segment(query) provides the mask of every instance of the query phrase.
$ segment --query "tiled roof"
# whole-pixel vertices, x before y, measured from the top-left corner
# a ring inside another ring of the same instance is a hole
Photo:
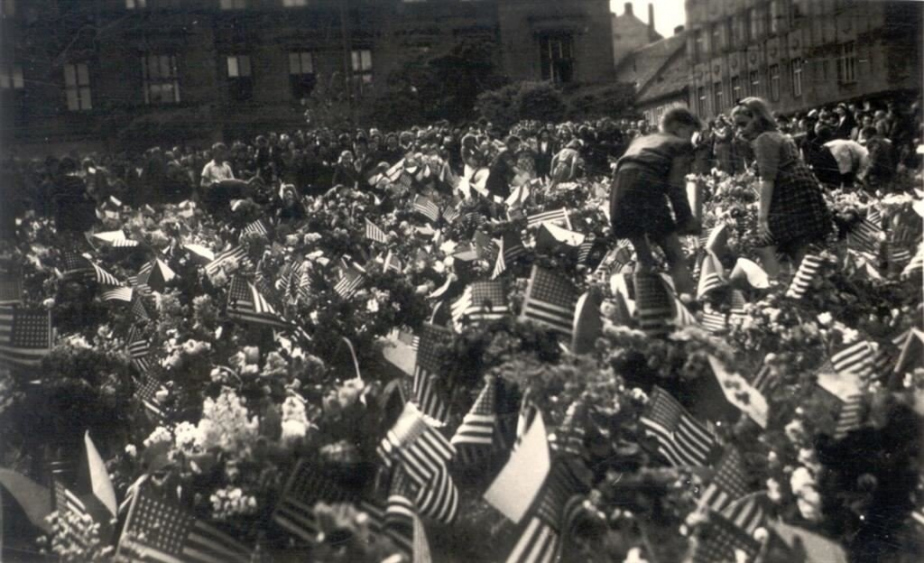
[[[617,69],[617,80],[636,84],[638,93],[642,94],[663,71],[666,65],[675,59],[684,59],[683,52],[685,48],[686,34],[681,33],[645,46],[633,52],[622,61]],[[675,56],[679,52],[681,56]]]

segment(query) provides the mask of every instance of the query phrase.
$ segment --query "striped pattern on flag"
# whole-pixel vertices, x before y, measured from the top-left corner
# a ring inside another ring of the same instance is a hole
[[[765,498],[766,492],[755,492],[746,495],[732,502],[719,513],[731,523],[742,530],[749,535],[753,535],[758,528],[766,524],[767,515],[761,501]]]
[[[769,366],[765,364],[762,364],[758,371],[750,382],[752,386],[763,395],[766,396],[776,387],[777,381],[773,369]]]
[[[283,319],[275,309],[258,291],[251,283],[240,277],[234,277],[228,292],[228,303],[226,311],[229,318],[242,322],[251,323],[280,328],[288,328],[289,324]]]
[[[365,221],[365,238],[376,242],[383,243],[387,243],[387,236],[383,230],[366,218]]]
[[[749,493],[748,478],[744,465],[744,461],[740,453],[736,448],[728,446],[716,466],[714,477],[703,493],[699,501],[701,506],[705,506],[715,511],[721,511],[733,502]]]
[[[62,272],[65,279],[88,279],[94,276],[90,260],[86,257],[74,251],[66,250],[63,253],[63,267]]]
[[[804,257],[791,284],[786,293],[786,296],[794,299],[802,299],[812,285],[814,281],[819,275],[822,269],[824,261],[820,255],[810,254]]]
[[[715,437],[705,426],[689,414],[676,399],[663,389],[656,386],[650,398],[647,411],[640,419],[641,425],[657,440],[659,453],[670,463],[677,467],[698,467],[707,465],[714,452],[716,445]]]
[[[480,231],[476,231],[472,240],[472,248],[476,251],[478,258],[486,261],[489,263],[495,263],[499,252],[499,248],[491,238],[485,233]]]
[[[334,290],[341,298],[346,299],[352,298],[364,282],[365,278],[363,271],[354,264],[349,266],[344,269],[342,277],[335,286]]]
[[[1,306],[0,311],[0,363],[7,363],[14,366],[25,367],[37,366],[41,361],[53,348],[55,336],[51,321],[51,314],[49,310],[22,308],[15,306]]]
[[[414,550],[413,539],[413,522],[416,516],[417,508],[414,499],[415,495],[410,482],[402,468],[398,467],[393,473],[384,513],[384,522],[387,535],[395,541],[396,545],[408,555],[412,555]]]
[[[389,251],[385,258],[383,265],[383,271],[394,271],[399,274],[404,271],[404,265],[400,259],[390,250]]]
[[[91,264],[94,272],[96,282],[102,285],[115,286],[120,286],[121,284],[117,278],[96,264]]]
[[[846,436],[848,433],[861,427],[863,420],[864,409],[863,402],[863,396],[860,392],[851,395],[842,401],[839,409],[834,432],[834,439],[840,439]]]
[[[527,251],[520,238],[515,232],[505,232],[500,240],[497,257],[491,279],[495,279],[508,269],[509,265],[511,265],[521,258],[526,255]]]
[[[451,338],[451,334],[447,329],[431,324],[425,324],[420,335],[416,365],[414,369],[413,388],[413,395],[415,403],[423,413],[438,421],[445,422],[449,416],[449,412],[447,400],[450,390],[444,388],[438,374],[442,371],[442,360],[439,350],[440,346],[445,345]]]
[[[868,341],[864,340],[847,346],[832,355],[831,360],[832,365],[836,373],[841,376],[854,375],[858,376],[863,383],[868,383],[874,372],[874,365],[876,358],[876,353],[872,345]]]
[[[703,258],[697,292],[697,299],[699,299],[716,289],[720,288],[724,285],[719,273],[719,267],[716,263],[718,260],[713,253],[707,252]]]
[[[534,266],[529,281],[520,319],[533,321],[570,338],[573,332],[575,309],[578,297],[577,290],[570,281],[538,266]]]
[[[485,380],[485,384],[472,407],[463,419],[450,442],[456,447],[457,453],[456,460],[460,465],[467,466],[479,463],[489,457],[496,447],[495,436],[495,428],[497,424],[497,388],[498,382],[496,377],[488,376]]]
[[[129,287],[116,287],[116,288],[105,290],[100,294],[103,301],[120,301],[128,303],[131,302],[134,294],[133,288]]]
[[[70,490],[60,481],[55,478],[54,483],[54,492],[55,508],[58,516],[58,520],[67,538],[81,546],[86,547],[90,540],[89,534],[93,525],[93,520],[85,505],[77,495]]]
[[[251,234],[263,236],[269,236],[269,229],[263,219],[257,219],[243,228],[242,235],[246,235]]]
[[[238,262],[244,261],[247,257],[247,251],[241,246],[235,246],[216,255],[214,259],[208,264],[204,268],[207,275],[212,276],[216,274],[222,266],[233,261]]]
[[[251,559],[251,550],[228,535],[187,513],[181,508],[153,496],[146,488],[142,488],[134,497],[123,531],[116,556],[117,561],[125,551],[137,554],[144,560],[165,563],[249,563]]]
[[[867,219],[864,219],[853,225],[847,234],[847,242],[848,248],[872,260],[876,260],[879,256],[880,242],[884,237],[882,229]]]
[[[912,259],[912,252],[908,247],[896,242],[890,242],[887,247],[889,264],[894,267],[901,268],[910,263]]]
[[[527,215],[527,228],[537,227],[544,223],[550,223],[571,230],[571,225],[567,210],[563,207],[558,209]]]
[[[507,295],[503,282],[499,280],[474,282],[468,287],[460,300],[453,304],[452,315],[455,320],[457,304],[459,305],[459,318],[467,317],[469,321],[476,325],[501,319],[510,312],[507,302]]]
[[[727,330],[728,326],[727,318],[726,314],[712,309],[711,308],[702,312],[702,325],[708,332],[717,333]]]
[[[151,420],[158,421],[162,420],[164,416],[164,412],[156,396],[157,392],[162,388],[161,382],[155,378],[147,375],[142,375],[143,379],[141,383],[136,382],[136,389],[133,398],[140,402],[145,411]]]
[[[736,552],[740,551],[746,553],[749,561],[758,555],[760,548],[760,543],[744,530],[726,517],[720,514],[712,514],[709,521],[704,525],[694,546],[692,554],[692,563],[721,563],[737,561]]]
[[[673,324],[675,328],[681,328],[687,326],[695,326],[699,325],[698,320],[680,300],[681,299],[674,297],[674,304],[676,311],[673,318]],[[621,299],[622,295],[616,295],[617,299]]]
[[[918,246],[918,248],[914,255],[909,262],[904,268],[901,273],[902,277],[908,277],[916,273],[924,270],[924,244]]]
[[[316,539],[319,530],[314,513],[314,507],[318,502],[333,503],[355,502],[359,501],[357,494],[338,485],[323,473],[322,468],[301,458],[289,476],[280,498],[272,514],[273,523],[289,534],[309,544]]]
[[[876,227],[882,228],[882,218],[881,211],[877,208],[873,207],[869,207],[867,210],[866,222],[867,221]]]
[[[596,244],[596,237],[591,234],[586,237],[579,247],[577,261],[578,264],[587,265],[593,255],[593,251]]]
[[[148,313],[143,301],[142,295],[133,291],[133,298],[130,311],[133,316],[140,319],[150,319],[150,315]]]
[[[670,331],[670,321],[674,318],[673,299],[661,276],[657,273],[638,272],[634,273],[635,306],[639,328],[649,336],[664,336]]]
[[[143,337],[137,329],[133,327],[129,334],[127,347],[131,362],[138,372],[142,374],[146,373],[151,368],[151,362],[149,357],[151,354],[151,346],[149,340]]]
[[[413,203],[413,209],[425,217],[431,222],[436,223],[440,217],[440,211],[438,206],[433,201],[426,197],[419,195],[417,195]]]
[[[450,224],[454,222],[461,214],[459,210],[454,206],[449,206],[443,210],[442,216],[445,221]]]
[[[627,239],[622,239],[617,244],[617,246],[608,251],[597,267],[594,273],[595,278],[601,281],[605,281],[613,273],[619,274],[632,261],[633,253],[631,244]]]
[[[12,266],[13,265],[4,262],[0,264],[0,305],[12,305],[21,303],[22,299],[22,273]]]
[[[556,431],[549,436],[549,445],[551,450],[561,456],[565,455],[579,457],[585,457],[585,448],[584,444],[585,434],[584,415],[587,409],[579,402],[574,402],[568,408],[562,422]]]

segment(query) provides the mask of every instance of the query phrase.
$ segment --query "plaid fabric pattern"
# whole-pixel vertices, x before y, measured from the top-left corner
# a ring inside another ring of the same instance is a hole
[[[832,219],[824,199],[821,188],[813,174],[796,156],[782,163],[777,172],[775,187],[768,220],[774,243],[782,247],[793,242],[821,242],[831,229]]]

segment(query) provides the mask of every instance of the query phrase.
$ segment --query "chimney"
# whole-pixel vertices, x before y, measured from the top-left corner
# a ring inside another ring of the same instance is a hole
[[[649,2],[648,6],[648,10],[649,28],[653,33],[655,29],[654,21],[655,23],[654,14],[654,4]]]
[[[625,2],[625,14],[623,15],[632,16],[633,16],[633,6],[631,2]]]
[[[684,32],[685,26],[683,25],[679,25],[674,28],[674,35],[678,35]]]

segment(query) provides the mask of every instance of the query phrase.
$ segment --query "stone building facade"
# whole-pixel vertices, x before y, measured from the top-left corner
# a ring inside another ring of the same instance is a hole
[[[303,123],[301,100],[320,88],[348,90],[357,105],[386,90],[390,73],[421,54],[445,52],[464,39],[488,40],[496,45],[496,64],[509,79],[588,83],[612,81],[614,75],[609,4],[606,0],[295,0],[0,0],[0,100],[3,110],[0,122],[3,144],[80,143],[114,139],[132,125],[156,141],[158,134],[180,126],[196,131],[195,138],[211,140],[247,134],[261,129],[293,127]]]
[[[688,36],[686,50],[688,59],[691,104],[700,116],[708,118],[730,109],[735,100],[750,95],[758,95],[768,100],[776,111],[787,113],[839,101],[887,96],[921,90],[923,3],[904,1],[819,0],[686,0]]]

